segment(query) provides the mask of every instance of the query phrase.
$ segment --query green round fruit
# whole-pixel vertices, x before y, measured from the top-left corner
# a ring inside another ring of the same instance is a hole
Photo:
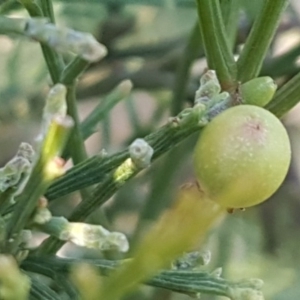
[[[194,155],[194,164],[196,175],[198,179],[200,187],[208,197],[217,202],[222,206],[229,208],[242,208],[252,206],[260,203],[267,199],[276,191],[283,181],[287,173],[291,158],[291,152],[289,139],[286,130],[278,118],[268,111],[260,107],[249,105],[240,105],[228,109],[212,120],[204,129],[195,148]]]

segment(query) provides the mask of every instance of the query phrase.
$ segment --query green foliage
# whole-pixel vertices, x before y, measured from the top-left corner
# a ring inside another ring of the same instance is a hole
[[[251,277],[262,277],[266,283],[265,294],[268,299],[291,299],[300,293],[291,282],[296,275],[280,269],[259,247],[263,241],[270,252],[274,251],[273,238],[278,244],[279,235],[288,245],[285,250],[296,249],[293,261],[283,258],[283,264],[298,265],[298,245],[292,234],[277,234],[278,228],[286,226],[294,209],[291,203],[279,204],[280,218],[275,217],[274,208],[267,209],[263,206],[251,209],[243,215],[228,216],[224,208],[215,203],[195,183],[189,183],[178,189],[177,185],[190,177],[190,159],[196,137],[213,118],[234,105],[252,104],[265,107],[280,118],[291,110],[300,100],[299,67],[295,62],[300,53],[299,45],[274,58],[272,42],[286,29],[280,24],[285,13],[294,27],[292,12],[287,0],[261,1],[213,0],[77,0],[2,0],[0,4],[0,43],[4,45],[0,57],[0,122],[0,143],[10,154],[2,156],[3,166],[0,170],[0,298],[5,299],[136,299],[184,299],[188,296],[209,299],[260,300],[264,298],[262,290],[263,281]],[[9,147],[2,128],[15,124],[25,128],[30,123],[36,126],[30,137],[24,136],[16,154],[16,146]],[[102,131],[101,149],[94,155],[89,154],[85,142],[91,136]],[[94,106],[86,117],[82,118],[80,109],[87,100],[94,99]],[[124,116],[128,116],[130,134],[122,128],[114,129]],[[34,244],[38,233],[48,234],[47,238]],[[60,248],[71,241],[72,254]],[[125,229],[133,219],[138,219],[134,229]],[[117,130],[122,131],[118,143],[113,142]],[[68,194],[79,192],[80,202]],[[148,98],[152,99],[154,109],[148,108]],[[273,275],[285,273],[284,280]],[[67,161],[72,159],[72,166],[67,170]],[[122,114],[116,116],[115,111],[121,107]],[[279,192],[274,198],[286,197]],[[276,228],[269,222],[276,219]],[[212,252],[200,250],[207,246]],[[222,277],[234,277],[235,282]],[[231,182],[236,187],[240,181]],[[63,252],[64,258],[57,257]],[[142,284],[150,286],[147,290]]]

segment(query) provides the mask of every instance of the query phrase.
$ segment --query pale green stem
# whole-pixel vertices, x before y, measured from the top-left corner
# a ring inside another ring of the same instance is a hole
[[[282,14],[288,4],[288,0],[269,0],[264,2],[265,3],[263,8],[257,17],[238,60],[237,64],[238,70],[238,80],[243,83],[249,80],[258,76],[262,66],[264,60],[274,36],[277,28],[279,24]]]
[[[219,0],[197,0],[198,14],[201,34],[209,69],[215,70],[223,90],[231,90],[236,88],[236,76],[237,70],[236,63],[234,59],[232,51],[230,49],[228,42],[224,24],[223,22]]]
[[[8,244],[6,249],[15,254],[18,244],[18,236],[28,221],[36,206],[39,199],[44,193],[54,179],[62,174],[63,167],[58,164],[60,163],[55,161],[58,157],[63,149],[73,123],[70,118],[64,117],[66,118],[55,118],[51,124],[47,135],[43,143],[39,156],[31,173],[27,183],[21,195],[16,199],[17,203],[14,209],[11,217],[8,223],[7,232],[7,238]]]

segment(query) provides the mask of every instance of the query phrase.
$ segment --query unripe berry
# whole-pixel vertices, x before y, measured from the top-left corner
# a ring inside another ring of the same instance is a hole
[[[271,101],[276,91],[277,87],[277,86],[272,78],[267,76],[263,76],[265,77],[258,77],[251,80],[245,83],[240,86],[240,91],[242,103],[246,104],[255,105],[262,107],[263,107]]]
[[[210,198],[226,208],[240,208],[252,206],[261,203],[272,195],[278,188],[286,176],[290,162],[291,156],[290,143],[286,130],[278,119],[270,112],[260,107],[249,105],[240,105],[228,109],[213,119],[204,129],[195,148],[194,157],[194,163],[196,175],[198,179],[200,187]]]

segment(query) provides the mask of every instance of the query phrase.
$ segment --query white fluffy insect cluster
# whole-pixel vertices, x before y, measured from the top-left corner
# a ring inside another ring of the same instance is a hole
[[[53,86],[50,90],[47,96],[45,105],[43,111],[42,121],[40,133],[36,139],[37,142],[41,142],[44,138],[48,131],[51,122],[55,116],[62,116],[62,117],[66,116],[67,112],[67,108],[66,99],[67,88],[62,84],[58,83]]]
[[[44,19],[35,19],[37,18],[28,20],[25,32],[30,37],[46,44],[52,48],[59,52],[70,52],[74,54],[79,56],[85,60],[91,62],[95,62],[103,58],[107,53],[106,47],[101,44],[89,33],[81,32],[73,30],[68,28],[62,27],[57,27],[55,24],[49,23]]]
[[[117,232],[111,232],[100,225],[94,225],[85,223],[77,222],[68,222],[67,218],[61,217],[52,217],[49,221],[43,224],[35,224],[39,227],[45,232],[50,234],[58,238],[63,241],[69,241],[79,246],[90,248],[97,249],[101,251],[110,250],[115,250],[123,252],[127,252],[129,248],[129,243],[126,237],[123,233]]]
[[[221,86],[218,79],[215,70],[209,70],[203,74],[200,80],[200,85],[198,89],[195,94],[195,98],[194,102],[195,106],[203,104],[205,105],[208,111],[207,118],[207,122],[223,111],[227,108],[229,103],[232,101],[231,97],[229,93],[225,91],[221,93]]]
[[[32,162],[34,158],[35,153],[31,145],[27,143],[21,143],[17,152],[17,153],[4,167],[0,168],[0,192],[4,192],[10,188],[12,188],[16,191],[20,189],[20,188],[26,180],[31,170]]]
[[[135,165],[140,168],[145,168],[150,165],[151,159],[154,152],[153,148],[143,139],[139,138],[140,139],[136,139],[130,146],[129,149],[129,153],[132,160]]]

